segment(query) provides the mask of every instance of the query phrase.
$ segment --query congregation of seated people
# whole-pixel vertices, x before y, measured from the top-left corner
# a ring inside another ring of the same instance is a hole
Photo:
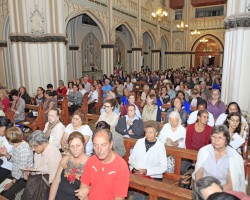
[[[114,150],[116,154],[122,157],[126,154],[124,144],[124,137],[136,139],[136,143],[128,160],[128,166],[131,173],[162,181],[164,173],[175,173],[175,158],[167,153],[164,145],[197,151],[198,155],[196,164],[191,160],[183,159],[181,163],[181,174],[185,174],[189,170],[193,170],[193,180],[198,181],[206,177],[216,177],[224,191],[246,192],[244,183],[245,177],[243,159],[244,146],[248,138],[248,125],[242,113],[239,105],[235,102],[224,102],[220,99],[221,89],[221,71],[204,69],[190,70],[184,67],[175,70],[155,71],[151,72],[149,68],[129,74],[116,68],[109,78],[105,73],[101,80],[91,80],[88,75],[70,81],[66,85],[62,79],[55,88],[51,83],[46,84],[47,91],[40,85],[34,96],[30,95],[25,86],[8,91],[0,89],[0,154],[1,158],[0,175],[0,183],[7,179],[11,180],[3,188],[1,195],[9,199],[15,199],[19,194],[21,199],[33,199],[40,198],[31,193],[31,190],[43,190],[46,199],[79,199],[75,194],[81,184],[81,178],[85,165],[93,154],[93,137],[96,130],[109,129],[114,138]],[[28,104],[42,105],[44,109],[44,129],[34,131],[27,137],[23,137],[23,129],[18,129],[18,124],[25,121],[27,117],[36,118],[31,110],[24,107]],[[67,108],[60,108],[68,110],[69,125],[61,122],[58,100],[62,101],[67,96],[68,103]],[[50,189],[39,186],[31,188],[33,181],[38,179],[38,175],[46,179]],[[145,199],[145,194],[136,190],[134,194],[134,199]],[[93,128],[89,117],[93,115],[96,120]],[[13,112],[13,122],[8,118],[9,112]]]

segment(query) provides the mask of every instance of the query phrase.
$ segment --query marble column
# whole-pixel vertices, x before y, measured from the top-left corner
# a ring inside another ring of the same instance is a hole
[[[113,72],[113,61],[114,49],[114,45],[112,44],[103,44],[102,46],[101,44],[102,52],[102,59],[103,67],[102,65],[103,73],[103,74],[107,74],[105,75],[110,76]]]
[[[23,85],[27,87],[29,94],[35,92],[38,86],[46,87],[47,83],[52,83],[56,87],[59,79],[61,79],[67,82],[66,58],[66,46],[65,24],[63,12],[64,7],[63,0],[56,0],[52,1],[48,0],[8,0],[9,20],[9,26],[10,30],[9,37],[11,42],[10,53],[13,61],[12,66],[7,66],[13,68],[13,72],[11,75],[14,81],[12,87],[17,88]]]
[[[247,11],[247,7],[250,3],[248,0],[242,0],[239,5],[237,2],[238,1],[230,0],[228,2],[227,16],[225,20],[225,44],[223,66],[222,94],[221,97],[223,101],[227,104],[232,101],[236,101],[240,106],[243,113],[250,114],[250,89],[248,86],[250,85],[250,81],[249,77],[250,71],[249,65],[250,61],[249,53],[250,35],[250,24],[249,11]]]
[[[142,48],[132,48],[132,67],[133,71],[137,71],[137,72],[141,71],[142,61]]]
[[[159,70],[160,66],[160,50],[152,50],[151,53],[152,51],[152,56],[153,60],[152,65],[152,69],[153,71],[158,70]]]

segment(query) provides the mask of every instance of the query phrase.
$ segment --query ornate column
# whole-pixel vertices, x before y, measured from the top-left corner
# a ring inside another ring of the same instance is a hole
[[[141,71],[142,61],[142,48],[132,48],[132,58],[133,64],[132,62],[133,69],[132,67],[133,71],[137,71],[137,72]]]
[[[112,44],[103,44],[101,45],[102,51],[102,56],[103,70],[103,74],[107,74],[105,75],[110,76],[113,72],[113,61],[114,49],[114,45]]]
[[[152,71],[159,70],[160,66],[160,53],[161,51],[157,49],[158,50],[153,50],[151,51],[152,53],[152,57],[153,59],[152,62],[153,60],[152,65]]]
[[[65,31],[64,29],[65,25],[63,13],[64,7],[63,0],[56,0],[52,1],[48,0],[9,0],[8,5],[10,24],[10,30],[11,52],[10,52],[13,61],[12,65],[13,71],[11,75],[15,81],[12,87],[18,88],[21,85],[25,85],[30,93],[35,92],[37,87],[40,86],[45,87],[49,82],[57,86],[58,80],[61,79],[67,82],[66,57],[66,49],[65,45],[66,41]]]
[[[250,85],[249,73],[250,73],[249,63],[250,61],[249,54],[250,32],[250,24],[249,11],[247,11],[247,7],[250,2],[246,0],[242,0],[239,5],[236,1],[232,0],[228,0],[228,10],[227,16],[225,20],[225,27],[226,31],[225,36],[225,45],[223,67],[222,93],[222,100],[226,103],[233,101],[238,102],[243,112],[250,114],[250,89],[246,86]]]

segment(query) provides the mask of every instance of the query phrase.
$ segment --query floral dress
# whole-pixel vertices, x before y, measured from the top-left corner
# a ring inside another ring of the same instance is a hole
[[[75,165],[69,160],[67,160],[66,164],[66,168],[62,171],[61,175],[61,179],[57,192],[55,200],[77,200],[79,199],[75,196],[75,190],[79,189],[80,185],[80,179],[84,168],[84,164],[81,164]]]

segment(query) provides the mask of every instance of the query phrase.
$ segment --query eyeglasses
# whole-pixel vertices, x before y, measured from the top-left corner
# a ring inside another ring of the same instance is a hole
[[[104,108],[108,107],[107,108],[112,107],[110,106],[104,105]]]
[[[221,140],[219,141],[223,140],[226,140],[226,138],[222,137],[218,136],[220,137],[217,137],[214,135],[210,137],[214,140]]]

